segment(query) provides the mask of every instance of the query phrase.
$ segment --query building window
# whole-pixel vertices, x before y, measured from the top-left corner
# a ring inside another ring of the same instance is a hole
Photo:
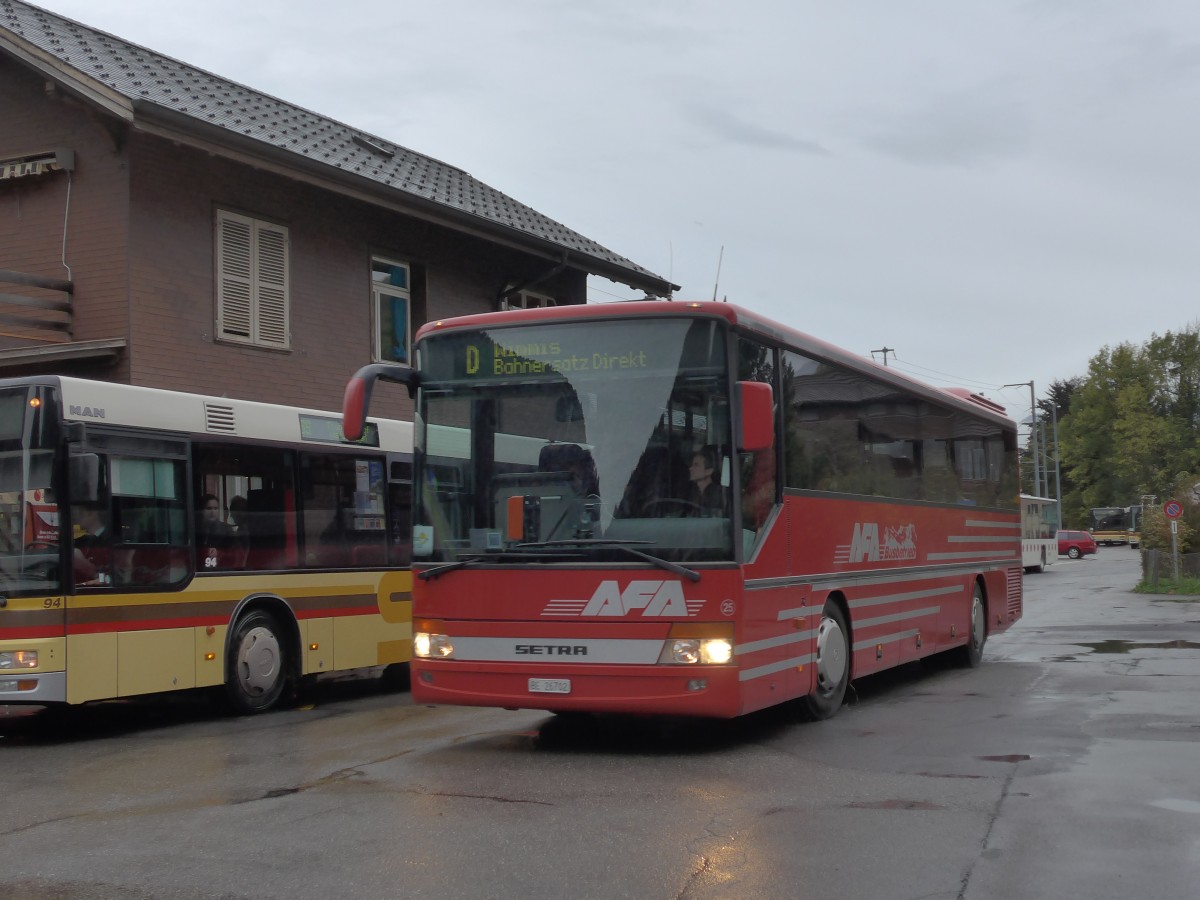
[[[217,291],[217,336],[223,340],[281,349],[289,348],[289,234],[285,227],[218,209],[216,223]]]
[[[557,302],[553,297],[526,290],[514,290],[504,295],[501,306],[502,310],[515,309],[527,309],[551,307],[556,306]]]
[[[375,361],[408,363],[410,359],[412,290],[411,283],[411,269],[408,264],[373,256],[371,273],[372,281],[372,310],[374,342],[373,353]]]

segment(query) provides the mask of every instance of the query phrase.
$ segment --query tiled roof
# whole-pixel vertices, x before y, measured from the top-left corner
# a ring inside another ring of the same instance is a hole
[[[460,169],[316,113],[262,93],[19,0],[0,0],[0,52],[6,49],[6,33],[75,72],[80,79],[104,86],[127,100],[136,124],[140,111],[171,110],[176,122],[219,128],[243,141],[249,140],[367,180],[382,196],[392,192],[429,202],[478,229],[515,239],[530,238],[570,254],[572,264],[641,289],[668,289],[666,280],[481,182]]]

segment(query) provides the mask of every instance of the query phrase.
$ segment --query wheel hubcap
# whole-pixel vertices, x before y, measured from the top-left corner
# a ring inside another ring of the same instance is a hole
[[[249,695],[261,695],[270,691],[280,677],[280,663],[281,659],[279,642],[273,633],[265,627],[257,627],[250,630],[243,638],[239,648],[237,659],[237,668],[241,685]]]
[[[817,633],[817,647],[816,668],[818,688],[822,694],[829,694],[840,684],[846,671],[848,661],[845,635],[837,621],[831,618],[823,617]]]
[[[982,636],[984,632],[985,625],[984,616],[984,608],[981,598],[976,594],[973,599],[971,618],[971,636],[972,646],[977,649],[982,645]]]

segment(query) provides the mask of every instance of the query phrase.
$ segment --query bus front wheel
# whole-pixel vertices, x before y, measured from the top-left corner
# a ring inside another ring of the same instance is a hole
[[[238,620],[230,646],[226,684],[227,697],[235,711],[242,714],[251,714],[264,711],[272,707],[282,695],[287,683],[286,654],[280,638],[280,629],[276,619],[264,610],[253,610]]]
[[[822,612],[816,640],[815,671],[816,683],[813,692],[801,699],[801,708],[806,718],[814,721],[832,717],[841,706],[847,689],[850,669],[849,633],[842,610],[834,601],[826,601]]]

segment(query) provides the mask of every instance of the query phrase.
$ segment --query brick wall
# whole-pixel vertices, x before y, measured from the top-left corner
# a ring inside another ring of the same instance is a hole
[[[46,82],[6,57],[0,57],[0,159],[66,147],[75,152],[75,171],[69,176],[61,172],[0,182],[0,268],[75,282],[72,339],[125,338],[128,333],[128,275],[127,266],[128,202],[127,160],[121,146],[122,126],[99,116],[82,102],[58,89],[47,89]],[[54,343],[68,339],[67,334],[30,331],[0,324],[0,349]],[[0,285],[1,292],[26,296],[64,297],[32,288]],[[97,374],[122,380],[127,376],[121,367],[96,371],[85,365],[79,374]]]
[[[67,222],[66,256],[75,285],[73,340],[124,338],[128,346],[116,364],[76,361],[41,367],[3,368],[0,375],[48,370],[164,388],[337,410],[347,377],[371,359],[370,261],[373,254],[411,262],[414,267],[414,330],[426,320],[493,310],[504,286],[540,278],[555,268],[550,261],[275,174],[166,139],[131,130],[114,117],[84,104],[8,59],[0,58],[0,155],[13,156],[64,145],[75,150],[76,167],[69,184],[64,173],[0,185],[0,267],[64,280],[68,275],[61,263],[63,223]],[[290,239],[290,351],[261,349],[215,340],[215,210],[225,209],[287,226]],[[586,274],[568,270],[532,287],[568,302],[585,303]],[[402,387],[387,385],[377,392],[373,413],[411,419],[411,404]],[[46,342],[46,334],[37,338],[0,326],[0,350]]]
[[[439,318],[494,309],[502,285],[539,275],[554,267],[551,263],[425,222],[150,136],[135,135],[130,149],[133,168],[131,243],[132,319],[131,379],[134,383],[327,409],[338,409],[347,377],[371,359],[370,260],[376,254],[414,263],[415,317]],[[224,343],[215,339],[214,222],[216,209],[225,209],[287,226],[290,240],[291,350],[284,352]],[[402,387],[381,388],[372,412],[411,419],[411,405]],[[542,288],[575,302],[584,302],[586,275],[576,272],[561,274]]]

